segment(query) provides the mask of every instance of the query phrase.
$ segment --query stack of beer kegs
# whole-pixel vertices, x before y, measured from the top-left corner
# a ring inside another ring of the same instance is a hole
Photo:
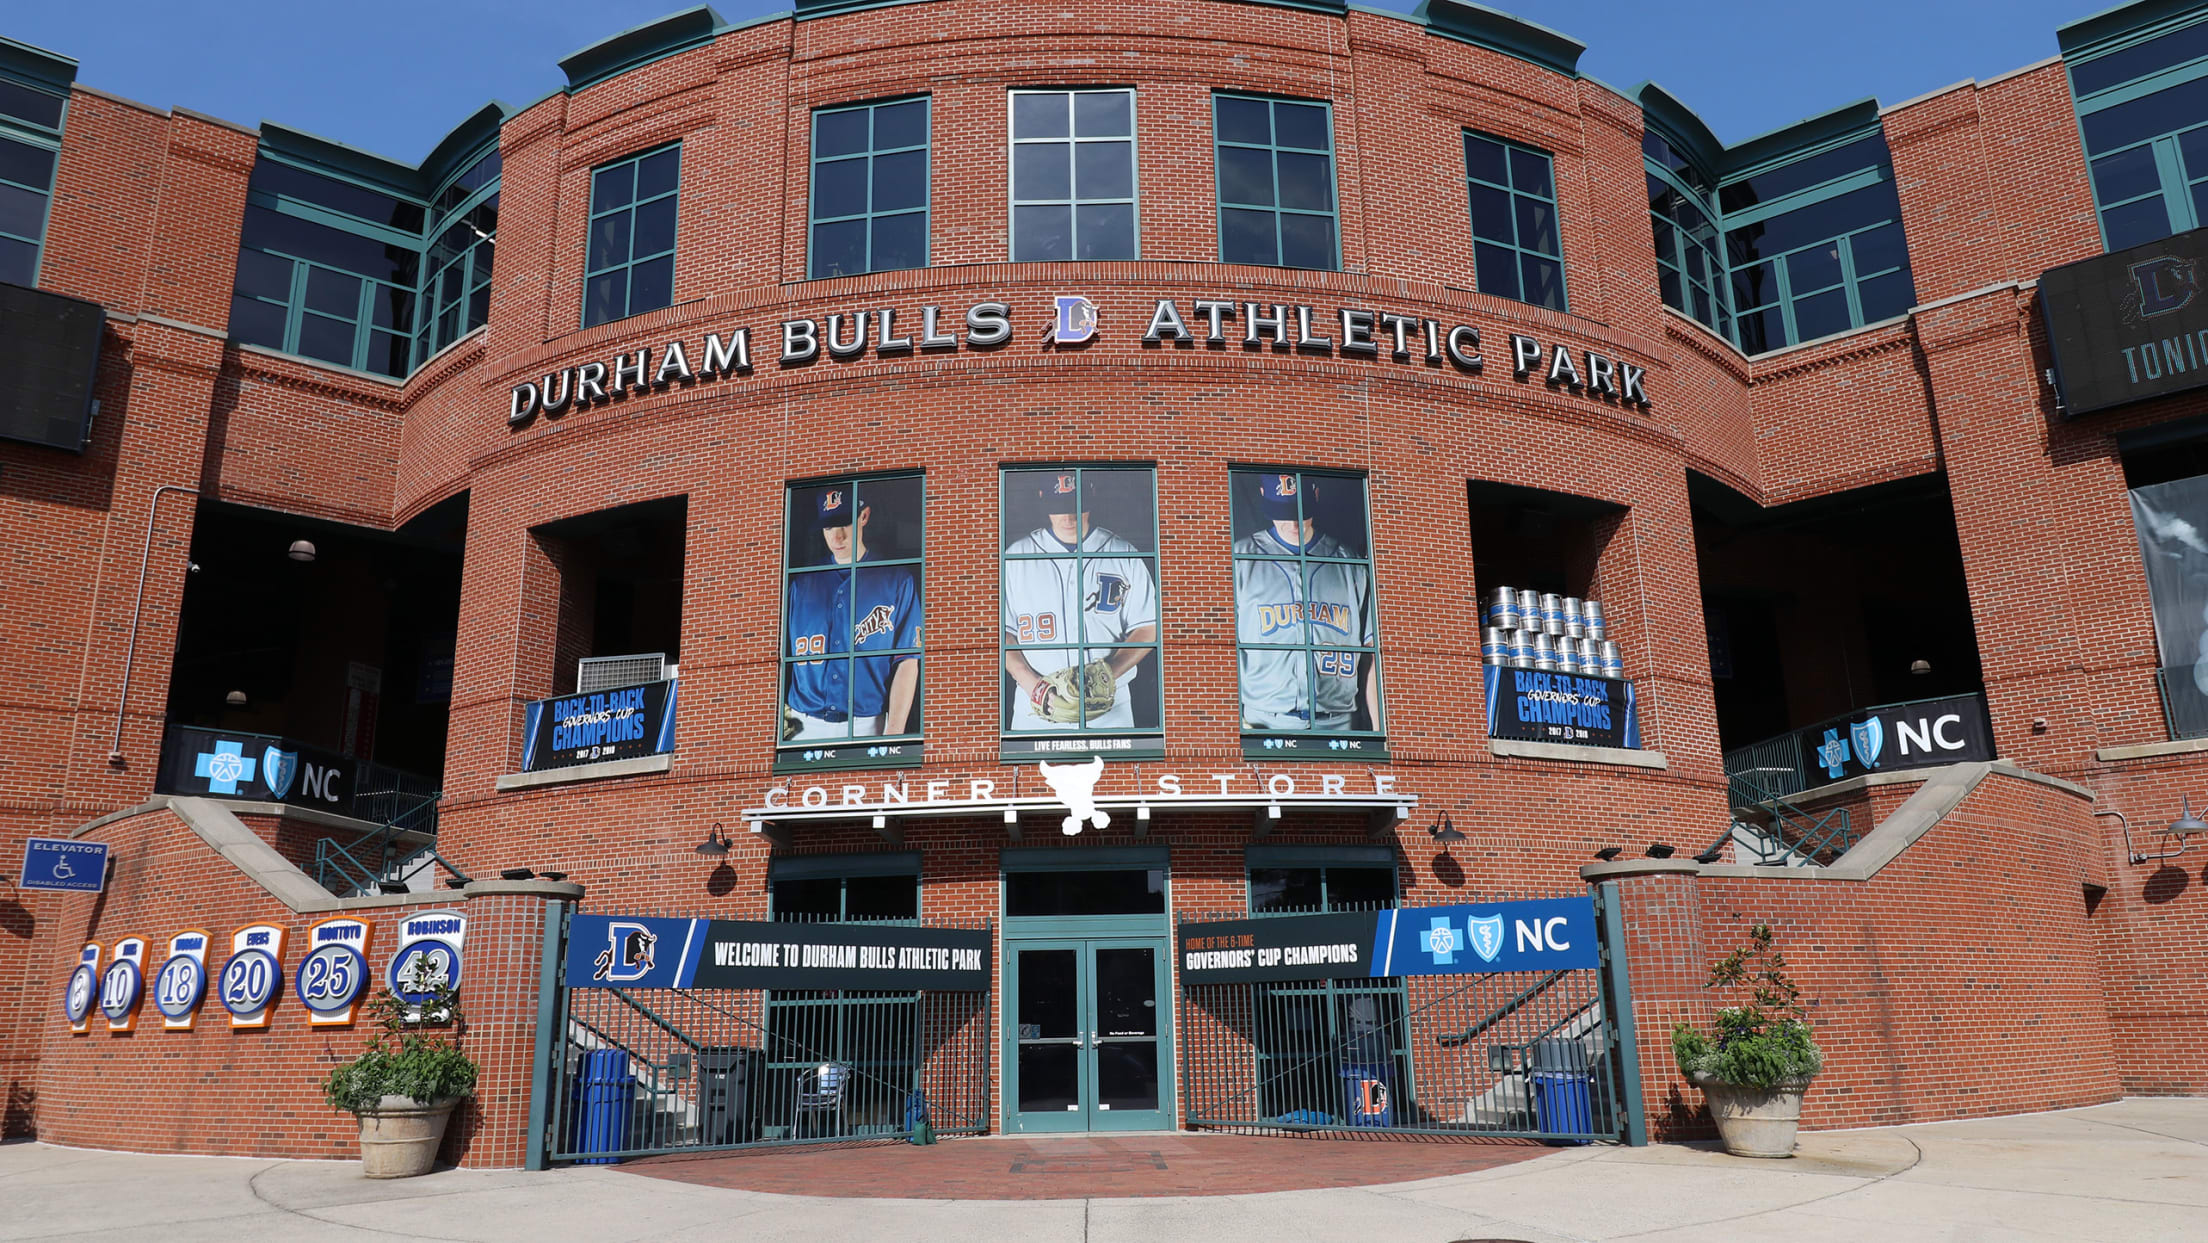
[[[1603,609],[1599,601],[1502,586],[1490,592],[1482,651],[1484,663],[1494,666],[1619,679],[1624,675],[1618,644],[1607,638]]]

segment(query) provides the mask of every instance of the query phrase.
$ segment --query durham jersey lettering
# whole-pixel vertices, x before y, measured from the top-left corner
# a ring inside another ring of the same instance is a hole
[[[1008,556],[1049,556],[1053,560],[1007,560],[1003,568],[1003,624],[1009,644],[1065,643],[1066,649],[1025,649],[1021,654],[1038,674],[1047,676],[1069,665],[1108,657],[1133,629],[1157,622],[1157,597],[1149,563],[1132,544],[1105,528],[1093,528],[1082,542],[1081,582],[1074,583],[1074,547],[1059,540],[1048,528],[1039,528],[1007,547]],[[1119,692],[1111,709],[1087,722],[1091,728],[1133,728],[1132,705],[1126,689],[1141,667],[1137,666],[1119,677]],[[1028,698],[1015,691],[1011,730],[1063,730],[1068,727],[1037,717]],[[1079,646],[1085,639],[1089,647],[1085,659]]]
[[[1375,644],[1370,571],[1363,564],[1315,561],[1235,560],[1238,639],[1242,644],[1312,644],[1313,651],[1244,648],[1239,654],[1243,721],[1247,729],[1342,731],[1350,728],[1358,700],[1360,652],[1328,649],[1370,647]],[[1269,527],[1234,543],[1236,557],[1293,556],[1300,550]],[[1344,557],[1347,552],[1329,536],[1320,533],[1305,550],[1312,558]],[[1317,675],[1315,720],[1312,715],[1314,670]],[[1308,590],[1298,580],[1299,571],[1308,572]]]
[[[915,648],[921,645],[922,623],[918,586],[909,567],[870,567],[862,562],[855,575],[845,568],[795,574],[790,578],[786,628],[792,657]],[[790,666],[786,705],[803,716],[836,727],[832,733],[865,736],[877,733],[895,666],[916,656],[909,653],[902,656],[804,661]]]

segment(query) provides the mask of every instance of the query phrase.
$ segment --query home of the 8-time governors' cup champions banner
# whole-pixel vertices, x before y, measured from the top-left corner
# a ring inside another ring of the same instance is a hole
[[[563,87],[520,108],[487,103],[403,162],[272,120],[247,128],[78,86],[75,60],[0,37],[0,505],[0,675],[18,725],[0,771],[0,862],[17,861],[0,917],[0,1125],[54,1144],[329,1159],[361,1151],[315,1084],[379,1015],[420,1032],[457,990],[479,1087],[453,1114],[444,1161],[539,1167],[764,1143],[1190,1128],[1695,1140],[1714,1122],[1665,1045],[1712,960],[1769,922],[1808,993],[1831,1066],[1802,1104],[1810,1128],[2092,1106],[2129,1092],[2208,1094],[2206,981],[2196,972],[2208,709],[2208,6],[2141,0],[2060,27],[2055,58],[1895,104],[1858,99],[1732,144],[1654,81],[1622,91],[1582,72],[1581,44],[1487,7],[1175,0],[1165,18],[1119,4],[803,3],[739,23],[690,7],[563,58]],[[1909,1000],[1968,993],[1968,1015]]]

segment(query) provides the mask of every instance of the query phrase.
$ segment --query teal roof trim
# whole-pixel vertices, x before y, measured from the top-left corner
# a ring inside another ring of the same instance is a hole
[[[893,7],[913,3],[926,2],[926,0],[795,0],[794,20],[805,20],[836,15],[870,9]]]
[[[2184,25],[2201,14],[2199,0],[2136,0],[2078,20],[2057,28],[2057,41],[2063,57],[2073,59],[2107,50],[2113,46]]]
[[[1655,128],[1685,156],[1696,163],[1715,180],[1725,165],[1725,147],[1696,113],[1665,88],[1652,80],[1643,82],[1625,94],[1641,104],[1644,114],[1644,122]]]
[[[72,86],[79,66],[75,59],[39,47],[0,36],[0,70],[14,77],[49,88],[66,95]]]
[[[1875,133],[1883,133],[1876,98],[1865,98],[1726,147],[1720,173],[1721,180],[1730,180],[1788,162],[1792,159]]]
[[[1271,7],[1294,8],[1336,16],[1344,15],[1351,7],[1347,0],[1232,0],[1232,2],[1259,4]],[[1388,16],[1402,18],[1403,14],[1390,12]]]
[[[1431,32],[1493,50],[1574,78],[1579,77],[1577,63],[1587,46],[1563,34],[1514,15],[1463,0],[1423,0],[1411,18],[1423,22]]]
[[[515,111],[499,101],[493,100],[485,104],[446,134],[423,159],[419,167],[419,183],[432,190],[465,169],[477,152],[497,143],[504,120]]]
[[[329,171],[384,192],[419,202],[425,198],[427,189],[416,167],[370,152],[266,120],[260,126],[260,149],[306,167]]]
[[[557,63],[568,79],[568,91],[573,92],[655,60],[707,44],[726,24],[713,7],[701,5],[675,13],[615,34],[561,58]]]

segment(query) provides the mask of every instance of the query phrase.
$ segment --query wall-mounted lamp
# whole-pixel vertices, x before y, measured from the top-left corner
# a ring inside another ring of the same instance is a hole
[[[1645,851],[1645,857],[1652,859],[1667,859],[1675,855],[1675,847],[1665,843],[1658,842],[1649,844]]]
[[[1467,835],[1453,827],[1453,822],[1445,812],[1438,822],[1429,828],[1429,833],[1442,847],[1442,853],[1447,854],[1451,844],[1467,840]]]
[[[512,867],[503,869],[498,873],[502,879],[513,881],[521,881],[533,879],[537,876],[532,869],[525,867]]]
[[[1926,676],[1932,672],[1932,667],[1929,661],[1922,659],[1913,660],[1908,670],[1912,676]]]
[[[1622,852],[1622,847],[1616,846],[1605,846],[1595,851],[1595,858],[1604,862],[1615,861]]]
[[[225,695],[225,703],[232,707],[244,707],[248,702],[248,696],[243,690],[234,689]]]
[[[295,562],[310,563],[316,560],[317,554],[316,546],[310,541],[303,539],[292,541],[286,555]]]
[[[2093,812],[2096,817],[2114,817],[2118,819],[2124,835],[2127,861],[2134,865],[2172,858],[2182,854],[2188,849],[2188,839],[2195,834],[2208,834],[2208,823],[2193,814],[2189,807],[2189,796],[2181,796],[2181,814],[2163,828],[2156,830],[2156,835],[2166,840],[2176,838],[2175,849],[2166,849],[2150,854],[2137,851],[2132,844],[2127,817],[2120,811],[2110,810]]]
[[[730,852],[732,843],[719,822],[715,822],[711,827],[705,839],[694,848],[694,852],[706,857],[717,859],[726,857]]]

